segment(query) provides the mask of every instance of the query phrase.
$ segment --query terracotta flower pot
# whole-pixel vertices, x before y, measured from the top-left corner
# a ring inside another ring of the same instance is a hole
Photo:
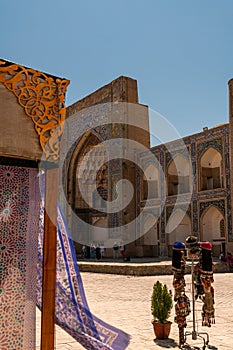
[[[154,332],[157,339],[166,339],[168,338],[170,333],[171,325],[172,322],[168,321],[166,321],[168,322],[163,324],[156,321],[152,321],[152,323],[154,328]]]

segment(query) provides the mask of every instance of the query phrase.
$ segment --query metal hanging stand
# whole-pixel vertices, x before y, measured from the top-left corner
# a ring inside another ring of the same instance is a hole
[[[186,331],[184,337],[184,344],[179,348],[183,349],[187,349],[187,345],[186,340],[189,335],[191,335],[193,340],[198,340],[196,339],[200,338],[203,340],[204,344],[202,349],[205,350],[209,343],[209,336],[207,332],[200,332],[196,331],[196,327],[195,310],[195,295],[194,276],[194,260],[192,257],[191,272],[191,283],[192,303],[192,307],[193,321],[192,319],[193,325],[193,329],[190,333],[190,331]],[[204,336],[206,336],[206,340],[205,338]]]

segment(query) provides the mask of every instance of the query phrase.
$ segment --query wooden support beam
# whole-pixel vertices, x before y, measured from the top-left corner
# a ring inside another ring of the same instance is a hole
[[[56,253],[57,231],[56,227],[57,211],[58,176],[58,169],[56,168],[46,170],[45,193],[45,203],[44,226],[43,258],[43,270],[42,293],[42,309],[41,332],[41,350],[54,350],[55,342],[55,303],[56,281]]]

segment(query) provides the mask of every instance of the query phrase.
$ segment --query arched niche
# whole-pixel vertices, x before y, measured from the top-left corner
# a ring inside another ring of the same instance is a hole
[[[212,205],[206,209],[202,215],[201,220],[201,240],[204,241],[208,241],[212,243],[213,245],[213,255],[217,256],[220,252],[221,248],[221,242],[225,242],[226,236],[226,228],[225,219],[223,215],[218,208]]]
[[[143,176],[143,192],[142,199],[146,200],[147,199],[159,198],[160,196],[159,176],[159,172],[157,166],[156,168],[153,164],[149,164],[147,168],[145,170]]]
[[[151,214],[147,214],[143,221],[142,233],[143,235],[143,241],[144,245],[157,245],[158,243],[158,233],[159,235],[158,228],[158,222],[156,218]]]
[[[167,242],[168,240],[168,245],[169,255],[171,254],[172,250],[172,246],[176,241],[185,242],[185,240],[188,236],[192,234],[192,226],[190,217],[184,211],[180,209],[176,209],[172,214],[169,219],[166,228],[167,235],[168,237]]]
[[[223,186],[222,161],[222,156],[220,152],[215,149],[211,147],[209,147],[204,153],[200,159],[199,176],[200,181],[199,182],[199,190],[201,191],[206,190],[210,190],[220,188],[224,187]]]
[[[178,153],[170,162],[167,168],[167,192],[168,196],[176,195],[178,194],[189,193],[190,191],[190,164],[188,160],[183,156],[179,154]]]

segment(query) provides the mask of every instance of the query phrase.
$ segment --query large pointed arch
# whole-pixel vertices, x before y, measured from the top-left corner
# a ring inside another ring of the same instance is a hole
[[[103,162],[103,158],[106,159],[106,150],[102,143],[103,140],[100,137],[94,130],[89,130],[78,140],[69,159],[67,186],[67,199],[70,206],[76,214],[78,219],[73,218],[68,214],[68,223],[73,235],[75,238],[75,247],[78,254],[82,246],[78,242],[81,240],[85,241],[89,244],[92,240],[93,233],[91,228],[93,215],[95,215],[95,210],[92,208],[94,203],[100,210],[104,208],[105,202],[108,198],[108,165],[106,164],[101,165]],[[85,196],[83,195],[82,190],[84,189]],[[100,164],[100,168],[97,172],[98,166]],[[96,201],[100,199],[99,204]],[[84,156],[86,161],[83,162]],[[86,223],[89,224],[87,227]]]
[[[77,179],[77,169],[78,165],[85,154],[87,154],[91,147],[99,145],[102,141],[98,134],[93,130],[89,130],[79,139],[74,149],[69,162],[68,172],[67,187],[67,199],[73,210],[77,207],[76,195]]]

